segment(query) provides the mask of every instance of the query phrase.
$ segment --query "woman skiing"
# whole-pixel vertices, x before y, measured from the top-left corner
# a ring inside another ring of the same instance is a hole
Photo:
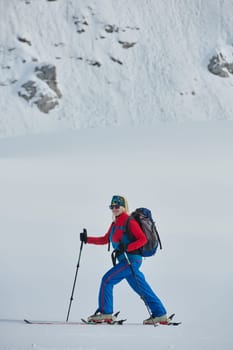
[[[115,253],[114,266],[103,276],[99,291],[98,304],[98,308],[96,312],[88,318],[88,322],[112,322],[116,319],[113,314],[113,287],[125,278],[131,288],[142,298],[150,312],[150,317],[142,322],[145,324],[167,323],[168,320],[165,308],[160,300],[153,291],[145,279],[144,275],[139,269],[142,263],[142,257],[140,254],[140,249],[147,242],[147,238],[136,221],[132,219],[129,223],[130,229],[135,239],[133,241],[129,241],[128,237],[125,235],[126,223],[129,216],[128,211],[128,204],[125,197],[117,195],[113,195],[110,207],[112,211],[114,221],[113,221],[105,235],[100,237],[89,237],[85,231],[80,234],[80,240],[85,243],[101,245],[111,243]]]

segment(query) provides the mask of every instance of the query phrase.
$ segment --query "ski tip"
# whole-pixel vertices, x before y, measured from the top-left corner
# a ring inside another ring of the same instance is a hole
[[[28,324],[32,324],[31,323],[29,320],[25,319],[24,318],[24,322]]]
[[[127,319],[121,319],[123,320],[119,320],[115,322],[119,325],[123,325],[125,321],[126,323]]]
[[[120,311],[119,311],[115,313],[114,316],[114,317],[118,317],[118,316],[120,313]]]
[[[82,318],[81,317],[81,322],[83,322],[84,324],[88,324],[90,323],[86,320]]]
[[[181,322],[170,322],[172,323],[168,323],[168,325],[177,326],[183,323]]]
[[[175,315],[175,313],[171,314],[168,318],[168,325],[177,326],[181,324],[183,322],[174,322],[173,319]]]
[[[173,314],[172,314],[167,318],[170,320],[172,320],[174,318],[175,314],[174,312]]]

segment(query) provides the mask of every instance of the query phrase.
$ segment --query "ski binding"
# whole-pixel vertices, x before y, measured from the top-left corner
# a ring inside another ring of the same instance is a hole
[[[119,311],[117,312],[113,315],[113,319],[106,320],[102,319],[104,320],[97,320],[89,321],[82,318],[81,320],[84,324],[93,325],[105,324],[114,325],[121,325],[127,320],[125,319],[118,320],[115,318],[117,318],[120,312]]]

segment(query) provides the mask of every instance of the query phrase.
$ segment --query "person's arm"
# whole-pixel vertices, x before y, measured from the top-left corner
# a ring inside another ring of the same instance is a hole
[[[137,222],[134,220],[130,220],[129,223],[129,229],[136,239],[136,240],[128,244],[127,251],[128,252],[130,252],[138,249],[142,247],[147,243],[147,239],[144,233]]]
[[[87,236],[87,241],[86,243],[90,244],[103,245],[108,243],[109,239],[109,234],[107,233],[103,236],[97,237],[91,236]]]
[[[98,237],[91,236],[87,236],[86,243],[91,244],[102,245],[107,244],[109,243],[109,239],[110,233],[112,227],[112,223],[106,234],[102,236]]]

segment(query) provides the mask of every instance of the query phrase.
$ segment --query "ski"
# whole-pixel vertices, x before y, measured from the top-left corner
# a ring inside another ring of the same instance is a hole
[[[84,323],[80,322],[73,322],[57,321],[52,321],[36,320],[32,320],[24,319],[24,321],[27,325],[28,324],[34,325],[32,324],[39,325],[81,325]]]
[[[80,319],[82,320],[78,322],[74,322],[56,321],[50,321],[36,320],[32,320],[24,319],[24,322],[29,325],[65,325],[69,326],[89,325],[121,325],[127,320],[117,320],[110,322],[88,322],[88,321],[84,319]]]
[[[95,325],[106,326],[111,325],[115,325],[134,326],[150,326],[149,324],[145,325],[142,323],[134,323],[124,322],[127,320],[120,320],[113,322],[109,323],[105,322],[98,323],[94,322],[88,322],[87,320],[83,319],[79,322],[51,321],[34,320],[30,320],[24,319],[24,322],[28,325],[44,325],[63,326],[76,326]],[[172,326],[177,326],[181,324],[181,322],[170,322],[172,323],[165,324],[163,325]],[[159,324],[154,325],[157,327]]]

